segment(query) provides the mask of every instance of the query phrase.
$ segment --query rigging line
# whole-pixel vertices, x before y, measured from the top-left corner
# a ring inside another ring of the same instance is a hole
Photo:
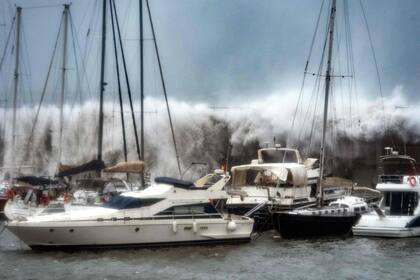
[[[148,13],[151,29],[153,37],[154,46],[157,58],[159,69],[161,80],[164,95],[167,109],[168,117],[169,119],[172,136],[176,157],[178,167],[179,175],[181,176],[182,174],[179,156],[177,147],[176,142],[175,136],[170,109],[167,94],[161,63],[157,44],[157,40],[155,34],[154,27],[153,23],[150,9],[149,2],[150,1],[146,0],[146,5]]]
[[[127,88],[127,91],[129,99],[129,103],[131,111],[131,115],[133,123],[134,135],[135,136],[136,148],[139,160],[142,160],[141,156],[140,147],[137,129],[136,121],[135,117],[133,104],[131,91],[128,74],[125,57],[124,53],[124,49],[122,44],[122,40],[119,23],[117,11],[115,3],[115,0],[112,0],[112,4],[114,9],[115,16],[115,20],[118,34],[119,42],[120,49],[123,63],[123,67],[124,71],[126,84]]]
[[[354,54],[352,41],[351,28],[350,15],[350,11],[348,7],[348,0],[346,0],[345,3],[347,8],[346,12],[348,35],[349,49],[350,59],[351,65],[350,63],[351,73],[353,77],[352,79],[353,83],[352,88],[355,96],[356,102],[356,111],[357,117],[360,123],[360,114],[359,103],[357,85],[356,73],[354,63]]]
[[[58,44],[60,35],[60,31],[62,27],[64,14],[62,15],[60,23],[58,30],[53,52],[49,66],[46,79],[43,88],[41,96],[35,116],[32,126],[30,135],[27,144],[28,149],[30,149],[34,135],[35,128],[38,120],[41,108],[42,103],[43,103],[47,88],[48,83],[54,60],[54,56],[55,57]]]
[[[113,41],[115,60],[115,64],[117,76],[118,91],[120,108],[121,125],[122,125],[123,138],[124,158],[127,163],[127,151],[126,134],[125,127],[124,112],[122,96],[120,77],[120,76],[117,47],[115,30],[114,17],[114,12],[115,7],[112,2],[113,2],[113,0],[109,0],[110,6],[112,31]],[[115,16],[116,19],[116,14]]]
[[[288,134],[286,142],[286,145],[288,145],[290,139],[289,138],[292,133],[297,115],[299,106],[302,98],[304,86],[305,85],[306,75],[304,74],[299,93],[297,104],[295,109],[289,134]],[[323,0],[320,8],[314,32],[310,46],[309,53],[306,62],[305,66],[304,71],[305,74],[306,73],[312,53],[313,48],[315,40],[319,25],[321,15],[325,0]]]
[[[24,78],[26,82],[28,87],[27,89],[29,93],[29,98],[28,102],[30,107],[34,104],[34,100],[32,88],[31,83],[32,85],[32,76],[31,69],[32,69],[30,61],[30,57],[28,49],[28,46],[24,24],[22,24],[22,36],[23,46],[24,51],[22,55],[22,68],[27,71],[27,75],[23,75],[22,82],[23,85]]]
[[[314,89],[313,92],[316,92],[316,99],[314,105],[314,109],[312,119],[312,121],[309,138],[309,144],[307,150],[307,155],[309,155],[313,141],[313,133],[315,128],[316,122],[318,118],[318,114],[317,114],[319,109],[318,104],[320,102],[319,98],[320,94],[321,80],[320,78],[315,82],[318,82],[314,85]],[[324,43],[321,56],[321,59],[319,63],[318,71],[319,75],[322,71],[325,61],[325,54],[328,38],[328,31],[330,24],[330,18],[328,18],[327,23],[325,36]],[[325,83],[324,85],[324,90],[325,88]],[[330,6],[328,10],[331,8]]]
[[[324,44],[322,50],[321,59],[319,63],[317,77],[315,81],[314,87],[312,91],[312,97],[316,92],[316,101],[314,104],[314,114],[313,121],[315,118],[316,106],[317,106],[319,91],[321,73],[322,71],[327,41],[328,35],[327,31],[326,34],[324,41]],[[300,141],[302,137],[304,137],[304,135],[302,136],[302,131],[305,135],[306,133],[306,121],[309,118],[310,104],[309,104],[304,117],[302,125],[301,124],[302,130],[299,132],[298,137],[298,141]],[[312,122],[311,132],[310,134],[310,138],[312,138],[312,134],[313,130],[314,122]],[[329,25],[329,19],[327,22],[327,28]]]
[[[72,46],[76,69],[76,78],[75,97],[72,104],[72,110],[75,108],[78,96],[81,100],[82,91],[81,80],[79,71],[80,69],[77,56],[77,51],[75,43],[75,39],[74,34],[75,34],[74,27],[72,24],[71,19],[70,9],[69,8],[68,13],[70,25],[70,32],[72,39]]]
[[[14,16],[12,20],[12,21],[9,32],[7,38],[4,50],[2,56],[1,60],[0,61],[0,72],[1,72],[4,61],[7,51],[11,36],[13,29],[14,31],[14,26],[16,18],[16,16]]]
[[[323,57],[325,52],[326,44],[326,40],[325,38],[323,48],[322,55],[318,68],[318,74],[313,87],[311,95],[311,100],[315,93],[317,97],[318,93],[317,91],[316,93],[317,83],[319,78],[321,74],[322,68]],[[309,116],[309,112],[311,108],[311,103],[310,103],[307,108],[305,115],[302,121],[301,128],[301,129],[298,134],[298,141],[300,142],[302,136],[303,138],[306,133],[306,129],[307,131],[306,124],[307,119],[308,121]],[[329,23],[329,17],[326,22],[326,29],[325,33],[327,34]],[[316,103],[314,103],[314,113],[316,109]],[[330,9],[331,3],[328,6],[328,10]],[[303,137],[302,135],[303,132]]]
[[[373,44],[373,42],[371,34],[366,15],[365,10],[363,4],[361,0],[359,0],[359,3],[361,8],[364,21],[368,35],[370,46],[374,61],[377,78],[379,87],[379,92],[380,94],[382,107],[384,119],[384,128],[387,132],[388,129],[386,121],[385,108],[384,103],[384,99],[382,90],[382,86],[378,65],[376,55]]]
[[[88,97],[91,101],[93,99],[92,94],[91,86],[90,82],[96,79],[89,79],[86,71],[86,67],[87,61],[89,57],[94,44],[93,43],[94,40],[89,40],[91,32],[91,30],[95,30],[98,25],[99,20],[95,20],[99,17],[100,11],[99,4],[99,0],[96,0],[92,6],[92,15],[90,19],[88,27],[86,32],[84,44],[82,52],[81,44],[78,39],[78,34],[80,33],[75,34],[76,41],[80,54],[81,58],[81,62],[84,70],[85,82],[87,86],[88,93]],[[99,67],[94,67],[94,74],[90,74],[94,77],[99,77]],[[95,59],[93,65],[96,65],[99,59],[100,55],[100,51],[99,50],[94,58]],[[71,24],[75,25],[73,20],[71,16]],[[98,44],[98,50],[100,45]]]
[[[87,90],[90,99],[92,96],[86,69],[85,61],[83,57],[81,52],[81,48],[78,39],[78,37],[75,31],[75,26],[71,12],[69,11],[70,24],[71,28],[71,32],[73,40],[73,47],[74,49],[77,47],[81,61],[82,70],[83,78],[84,76],[86,82]],[[77,51],[75,49],[75,58],[76,64],[76,68],[79,69],[78,63],[77,60]],[[82,87],[83,81],[82,82],[80,78],[80,88],[81,92],[82,91]]]

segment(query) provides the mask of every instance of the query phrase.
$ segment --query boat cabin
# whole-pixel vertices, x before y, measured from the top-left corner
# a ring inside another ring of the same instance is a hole
[[[263,163],[295,163],[302,164],[302,159],[298,150],[297,149],[287,148],[282,148],[278,145],[274,146],[276,147],[270,148],[263,148],[258,150],[258,163],[262,164]]]
[[[399,155],[397,151],[394,151],[390,148],[386,148],[387,154],[379,158],[378,167],[378,183],[387,183],[385,182],[394,183],[403,183],[402,179],[404,175],[418,175],[419,173],[417,166],[416,160],[411,157],[407,155]]]

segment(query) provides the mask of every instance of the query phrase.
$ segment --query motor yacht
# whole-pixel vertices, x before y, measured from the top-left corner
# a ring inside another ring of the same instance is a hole
[[[373,209],[370,213],[363,215],[359,222],[353,228],[354,235],[361,236],[392,237],[407,237],[420,236],[420,209],[418,201],[419,199],[420,185],[416,161],[408,155],[400,155],[388,147],[388,154],[379,158],[379,169],[378,182],[376,189],[384,195],[378,205],[374,205]]]
[[[227,201],[226,207],[230,213],[241,215],[247,215],[255,219],[255,230],[266,230],[272,228],[271,217],[267,210],[274,202],[279,210],[287,210],[306,207],[316,204],[316,198],[312,188],[316,188],[316,183],[319,171],[315,165],[316,159],[308,159],[304,164],[297,149],[284,148],[277,144],[274,148],[263,148],[258,150],[258,159],[253,160],[250,164],[236,166],[232,167],[232,181],[228,189],[230,197]]]
[[[222,190],[224,183],[214,184],[208,188],[201,186],[197,187],[194,183],[165,177],[157,177],[153,185],[141,191],[126,192],[112,198],[102,206],[93,207],[87,206],[74,207],[69,209],[63,208],[61,212],[45,210],[37,215],[9,220],[6,225],[9,230],[30,247],[34,249],[41,249],[93,247],[111,247],[158,246],[195,243],[200,244],[249,241],[253,226],[253,219],[246,217],[242,217],[221,212],[218,206],[228,199],[228,194]]]

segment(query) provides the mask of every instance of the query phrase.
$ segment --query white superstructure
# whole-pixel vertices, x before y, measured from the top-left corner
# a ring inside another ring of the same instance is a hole
[[[394,153],[380,157],[380,173],[376,189],[384,195],[379,204],[373,211],[367,214],[363,215],[359,222],[353,228],[354,235],[365,236],[390,237],[407,237],[420,236],[420,206],[419,208],[420,178],[416,166],[416,161],[411,157]]]

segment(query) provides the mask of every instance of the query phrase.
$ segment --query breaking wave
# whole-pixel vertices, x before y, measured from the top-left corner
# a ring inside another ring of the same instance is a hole
[[[243,102],[232,107],[224,106],[217,107],[204,104],[192,104],[175,100],[170,100],[175,132],[182,166],[187,178],[217,168],[228,160],[230,165],[245,163],[256,157],[256,150],[267,142],[273,143],[274,139],[280,144],[298,147],[305,156],[318,157],[320,130],[320,117],[315,121],[312,140],[302,131],[307,129],[308,124],[302,125],[305,116],[298,114],[293,130],[291,125],[296,103],[296,96],[292,94],[272,94],[256,101]],[[59,109],[53,105],[46,105],[41,109],[38,121],[34,129],[34,136],[30,138],[35,112],[34,108],[22,107],[17,112],[18,119],[16,152],[12,155],[11,134],[12,110],[0,110],[0,125],[2,130],[0,136],[0,164],[7,169],[14,158],[24,174],[27,166],[35,167],[32,172],[42,175],[54,175],[59,162],[66,164],[76,164],[88,161],[95,157],[97,152],[98,106],[97,101],[88,101],[81,105],[75,106],[66,105],[64,112],[65,116],[62,149],[62,158],[58,160],[59,134]],[[354,177],[354,165],[364,159],[369,162],[375,159],[385,145],[393,145],[400,149],[406,149],[420,141],[420,120],[417,105],[405,99],[401,86],[397,87],[389,99],[363,100],[357,109],[358,115],[349,116],[347,108],[334,108],[334,120],[328,123],[332,128],[327,137],[329,144],[329,159],[333,161],[331,172],[346,173],[341,175]],[[177,176],[177,168],[166,110],[162,100],[148,97],[145,101],[145,161],[148,170],[157,175]],[[123,160],[123,140],[119,109],[112,102],[106,102],[104,108],[104,159],[107,165]],[[129,159],[136,159],[135,140],[129,111],[125,113]],[[206,165],[191,166],[192,162],[206,163]]]

